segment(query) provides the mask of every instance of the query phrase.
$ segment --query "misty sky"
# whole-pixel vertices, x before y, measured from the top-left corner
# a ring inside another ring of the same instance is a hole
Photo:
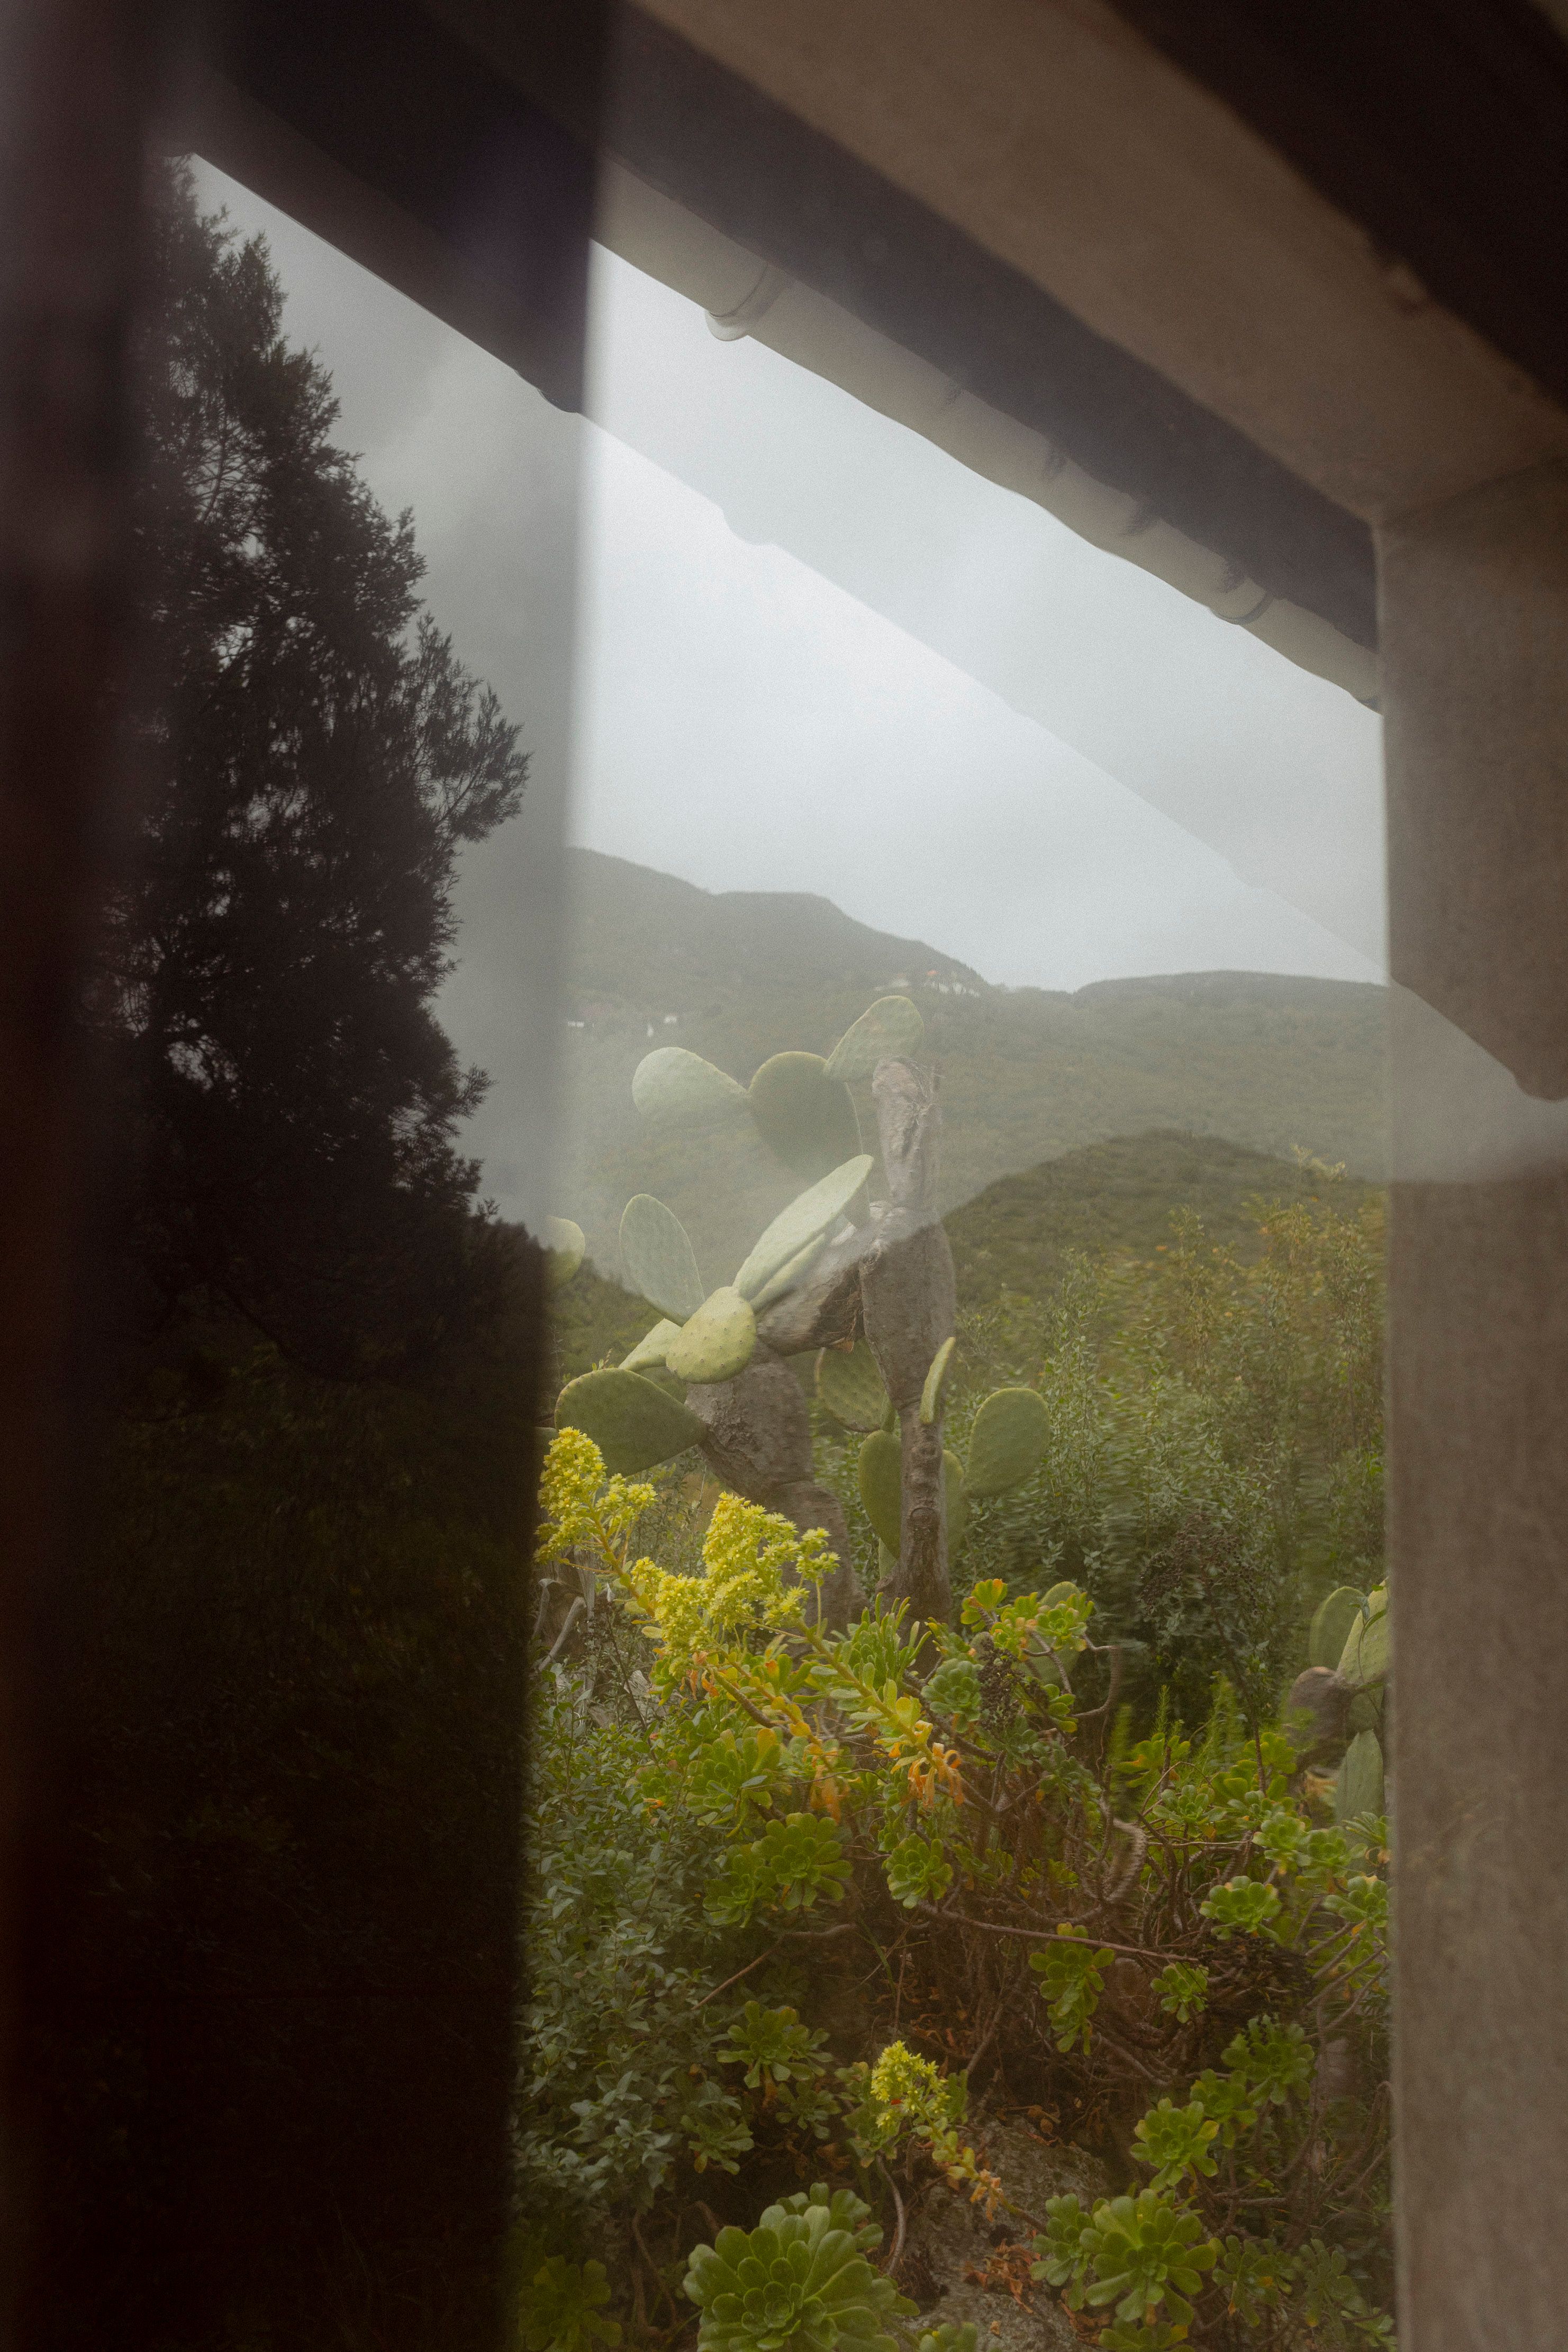
[[[1378,722],[1344,696],[762,346],[716,341],[695,307],[604,253],[595,254],[591,407],[610,431],[561,417],[510,373],[219,174],[203,173],[240,227],[265,226],[287,290],[287,331],[320,352],[343,402],[341,434],[385,504],[413,508],[434,610],[469,662],[492,680],[536,749],[535,830],[559,815],[540,653],[559,649],[564,523],[580,463],[582,520],[577,725],[567,818],[569,837],[719,887],[818,889],[878,927],[922,936],[999,982],[1067,987],[1117,974],[1233,966],[1371,979],[1382,968]]]

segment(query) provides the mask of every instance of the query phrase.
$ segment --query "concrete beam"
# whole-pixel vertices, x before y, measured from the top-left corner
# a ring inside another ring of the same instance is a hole
[[[1469,325],[1434,302],[1406,264],[1387,255],[1220,101],[1140,37],[1101,0],[797,0],[789,10],[737,8],[733,0],[644,0],[645,12],[795,112],[1020,271],[1103,336],[1139,358],[1338,503],[1375,523],[1568,451],[1568,415]]]
[[[1396,1183],[1392,1198],[1389,1354],[1390,1572],[1396,1610],[1396,2121],[1402,2344],[1427,2352],[1553,2343],[1563,2325],[1554,2252],[1568,2171],[1568,1151],[1561,1143],[1536,1171],[1502,1182]],[[1441,1004],[1542,1095],[1568,1091],[1568,471],[1535,469],[1406,518],[1379,535],[1394,971],[1414,995]],[[1393,1058],[1395,1164],[1431,1147],[1413,1084],[1420,1052],[1405,1050],[1396,1003]]]

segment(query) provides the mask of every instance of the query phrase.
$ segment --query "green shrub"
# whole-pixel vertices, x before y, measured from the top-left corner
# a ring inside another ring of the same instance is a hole
[[[556,2213],[570,2231],[584,2216],[622,2205],[645,2210],[682,2165],[731,2171],[753,2142],[740,2103],[719,2069],[742,2000],[710,1998],[728,1969],[729,1946],[703,1927],[702,1891],[723,1849],[721,1832],[692,1811],[650,1811],[633,1788],[647,1747],[631,1728],[594,1721],[580,1690],[568,1686],[537,1709],[535,1727],[535,1792],[527,1829],[533,1871],[527,1948],[531,1979],[523,2025],[524,2071],[520,2087],[522,2193],[530,2209]]]
[[[1121,2079],[1134,2156],[1152,2184],[1083,2213],[1053,2207],[1040,2275],[1109,2318],[1120,2344],[1148,2347],[1190,2326],[1217,2346],[1244,2301],[1277,2314],[1266,2323],[1281,2346],[1304,2324],[1375,2342],[1386,2269],[1376,2218],[1386,2196],[1385,1890],[1377,1868],[1383,1825],[1322,1826],[1295,1786],[1291,1740],[1219,1687],[1201,1737],[1161,1720],[1145,1739],[1084,1740],[1073,1684],[1095,1661],[1093,1601],[1069,1581],[1038,1593],[983,1580],[963,1601],[958,1629],[930,1625],[919,1656],[901,1612],[871,1610],[844,1634],[821,1630],[810,1609],[811,1546],[785,1522],[729,1495],[716,1508],[699,1563],[675,1574],[637,1551],[638,1491],[610,1482],[589,1439],[570,1430],[553,1447],[547,1486],[639,1657],[648,1705],[625,1748],[618,1805],[643,1800],[645,1836],[687,1855],[687,1921],[701,1873],[706,1917],[770,1937],[758,1958],[832,1919],[833,1948],[883,1971],[894,1950],[936,2016],[984,2015],[1003,2059],[1088,2106]],[[695,2070],[730,2067],[789,2124],[834,2139],[869,2176],[903,2145],[992,2210],[1021,2210],[964,2133],[965,2076],[902,2042],[838,2069],[793,2006],[751,1993]],[[732,2231],[694,2258],[708,2343],[813,2347],[872,2328],[822,2304],[808,2235],[765,2217],[757,2243]],[[1352,2053],[1363,2095],[1315,2105],[1312,2088],[1328,2042]],[[1186,2089],[1150,2105],[1134,2088],[1151,2074]],[[680,2125],[670,2116],[658,2160],[668,2167]]]

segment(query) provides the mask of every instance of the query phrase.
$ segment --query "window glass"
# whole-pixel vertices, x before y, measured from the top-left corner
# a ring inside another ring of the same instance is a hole
[[[673,230],[645,271],[618,184],[595,265],[563,1097],[558,1205],[584,1240],[558,1263],[530,1810],[532,2000],[523,2067],[524,2314],[541,2347],[592,2328],[702,2329],[705,2343],[1071,2341],[1097,2323],[1112,2346],[1383,2339],[1390,2308],[1385,1946],[1388,1731],[1381,1431],[1386,1024],[1378,719],[1371,659],[1343,643],[1314,669],[1224,612],[1224,566],[1099,544],[1067,520],[1008,462],[965,462],[939,401],[785,282],[704,304]]]

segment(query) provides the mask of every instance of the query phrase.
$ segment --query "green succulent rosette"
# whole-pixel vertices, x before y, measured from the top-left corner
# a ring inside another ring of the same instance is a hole
[[[770,2206],[752,2231],[732,2227],[719,2231],[715,2245],[698,2245],[691,2255],[685,2292],[702,2310],[699,2342],[703,2352],[831,2352],[842,2344],[859,2352],[898,2352],[894,2338],[883,2330],[886,2319],[911,2315],[915,2307],[898,2295],[893,2282],[874,2272],[856,2240],[863,2233],[841,2225],[831,2204],[812,2201],[802,2211]]]

